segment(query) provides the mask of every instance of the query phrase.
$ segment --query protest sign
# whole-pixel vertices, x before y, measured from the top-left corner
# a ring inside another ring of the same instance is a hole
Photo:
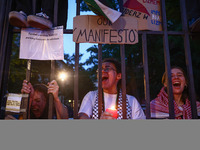
[[[24,29],[21,30],[20,49],[20,59],[25,59],[44,60],[63,60],[64,58],[63,38],[63,28],[61,25],[60,27],[56,27],[52,29],[48,30],[41,30],[28,28]]]
[[[121,17],[114,23],[111,22],[104,17],[103,16],[85,15],[82,15],[74,17],[73,22],[73,41],[77,43],[89,43],[110,44],[133,44],[138,43],[137,21],[136,19],[128,17]]]
[[[22,98],[22,94],[19,94],[9,93],[7,97],[6,107],[6,111],[19,113],[20,111],[20,107]]]
[[[161,31],[162,29],[162,18],[161,13],[160,0],[123,0],[124,4],[122,5],[124,6],[123,11],[123,15],[125,16],[129,16],[138,20],[138,30],[146,30]]]

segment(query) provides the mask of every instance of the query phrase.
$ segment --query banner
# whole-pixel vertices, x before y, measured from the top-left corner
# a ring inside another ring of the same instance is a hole
[[[77,43],[90,43],[111,44],[133,44],[138,43],[138,41],[137,20],[133,18],[131,20],[130,17],[121,17],[114,23],[112,23],[104,17],[103,16],[87,15],[81,15],[73,18],[73,41]]]
[[[158,31],[162,31],[162,18],[161,13],[160,0],[123,0],[124,4],[123,13],[124,16],[128,16],[134,18],[138,20],[138,30],[149,30]]]
[[[122,13],[118,11],[113,8],[113,4],[112,0],[84,0],[87,5],[91,11],[92,10],[95,14],[100,15],[106,17],[108,19],[113,23],[120,17]]]
[[[59,26],[61,27],[56,27],[50,30],[41,30],[28,28],[24,29],[21,30],[20,49],[20,54],[19,58],[21,59],[25,59],[44,60],[63,60],[64,58],[63,36],[63,26]]]

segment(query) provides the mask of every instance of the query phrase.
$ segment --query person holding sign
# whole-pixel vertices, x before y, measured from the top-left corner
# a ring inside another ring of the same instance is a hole
[[[35,84],[33,87],[31,83],[30,83],[25,80],[24,79],[23,84],[21,91],[23,93],[30,94],[29,107],[30,118],[28,119],[48,119],[48,106],[49,95],[47,94],[53,94],[55,110],[54,111],[54,118],[57,119],[68,119],[68,111],[67,107],[62,104],[58,96],[59,87],[56,81],[54,80],[47,84],[49,85],[47,86],[43,84]],[[15,117],[13,117],[9,115],[4,119],[12,119]]]
[[[102,104],[103,106],[103,112],[100,117],[100,119],[122,119],[122,95],[120,87],[121,77],[121,64],[117,61],[116,60],[111,58],[108,58],[103,60],[102,67],[102,78],[103,98]],[[82,119],[98,119],[98,91],[91,91],[86,94],[86,95],[83,100],[79,111],[79,118]],[[126,95],[127,116],[127,119],[144,119],[146,118],[142,109],[139,103],[135,97],[130,95]]]
[[[175,119],[192,119],[191,106],[191,105],[189,100],[187,84],[188,86],[188,80],[184,71],[182,68],[175,66],[171,68],[171,73],[172,87],[173,91],[174,103]],[[151,117],[154,118],[168,118],[169,116],[169,110],[167,88],[166,73],[164,73],[162,78],[162,82],[164,86],[160,91],[160,92],[157,97],[153,100],[151,101],[150,105],[151,113]],[[197,107],[198,115],[200,115],[200,102],[197,101],[196,103]]]

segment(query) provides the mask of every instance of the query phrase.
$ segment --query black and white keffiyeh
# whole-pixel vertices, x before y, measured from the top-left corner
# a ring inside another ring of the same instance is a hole
[[[123,115],[122,104],[122,93],[120,89],[118,99],[117,101],[118,105],[117,103],[118,116],[117,120],[123,119]],[[98,119],[98,92],[97,90],[96,98],[93,109],[92,114],[92,119]],[[128,101],[127,95],[126,97],[126,107],[127,115],[127,119],[131,119],[132,113],[132,109]],[[104,109],[104,99],[103,97],[102,106],[102,113]]]

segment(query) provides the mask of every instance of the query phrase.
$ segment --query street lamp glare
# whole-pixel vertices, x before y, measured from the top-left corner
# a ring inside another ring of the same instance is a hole
[[[67,78],[67,74],[65,72],[61,72],[60,74],[59,72],[59,78],[62,82],[63,81]]]

